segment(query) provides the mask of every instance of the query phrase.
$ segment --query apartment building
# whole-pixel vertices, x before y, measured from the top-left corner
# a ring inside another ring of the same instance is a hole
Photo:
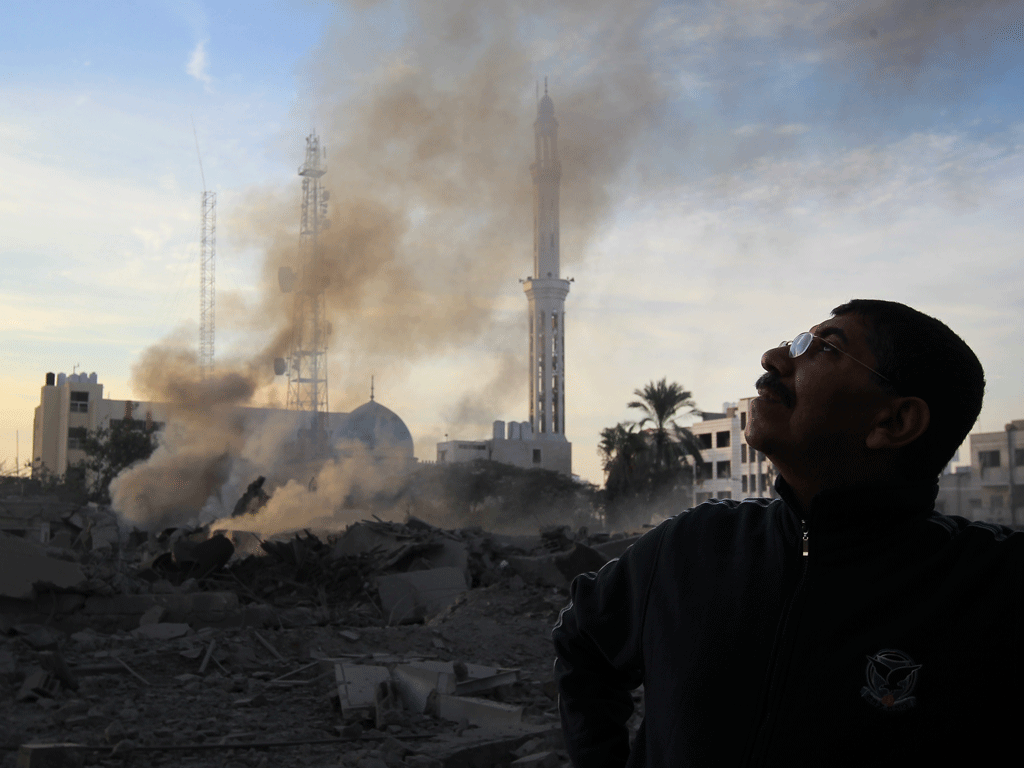
[[[764,497],[777,497],[773,485],[776,474],[774,466],[763,454],[747,445],[744,436],[751,398],[747,397],[733,403],[724,403],[722,413],[704,413],[701,420],[688,427],[701,443],[702,464],[700,474],[700,482],[694,489],[694,503],[700,503],[709,499]]]

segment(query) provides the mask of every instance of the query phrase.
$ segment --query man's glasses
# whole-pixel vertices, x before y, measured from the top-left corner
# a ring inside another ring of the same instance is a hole
[[[806,352],[815,338],[819,339],[825,347],[841,353],[889,383],[892,384],[891,380],[851,355],[839,349],[825,340],[808,332],[803,332],[797,336],[791,341],[784,341],[780,343],[779,347],[788,347],[790,357],[794,358],[798,357]]]

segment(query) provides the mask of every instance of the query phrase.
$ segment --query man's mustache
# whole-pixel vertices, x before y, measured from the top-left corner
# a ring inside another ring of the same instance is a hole
[[[789,391],[781,382],[777,374],[768,371],[756,380],[755,384],[756,390],[765,390],[777,396],[782,403],[788,407],[793,407],[795,401],[793,396]]]

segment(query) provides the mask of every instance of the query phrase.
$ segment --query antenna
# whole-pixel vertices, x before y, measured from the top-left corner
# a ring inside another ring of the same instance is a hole
[[[191,118],[197,153],[204,193],[206,192],[205,177],[204,175],[197,135],[194,121],[194,117],[190,115]]]
[[[216,239],[216,193],[207,191],[194,119],[192,117],[192,124],[203,187],[201,202],[200,275],[200,324],[198,358],[201,378],[205,380],[213,371],[215,327],[215,261]]]

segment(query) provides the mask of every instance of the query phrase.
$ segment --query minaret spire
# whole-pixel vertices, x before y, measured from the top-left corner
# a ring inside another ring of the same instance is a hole
[[[371,385],[370,400],[374,402],[374,377],[375,376],[371,375]]]
[[[569,290],[569,282],[560,277],[559,189],[561,170],[557,147],[558,125],[545,76],[545,94],[538,104],[538,114],[535,123],[535,161],[531,166],[534,189],[534,235],[533,276],[523,283],[529,302],[530,320],[530,421],[536,438],[565,440],[564,408],[564,302]]]

